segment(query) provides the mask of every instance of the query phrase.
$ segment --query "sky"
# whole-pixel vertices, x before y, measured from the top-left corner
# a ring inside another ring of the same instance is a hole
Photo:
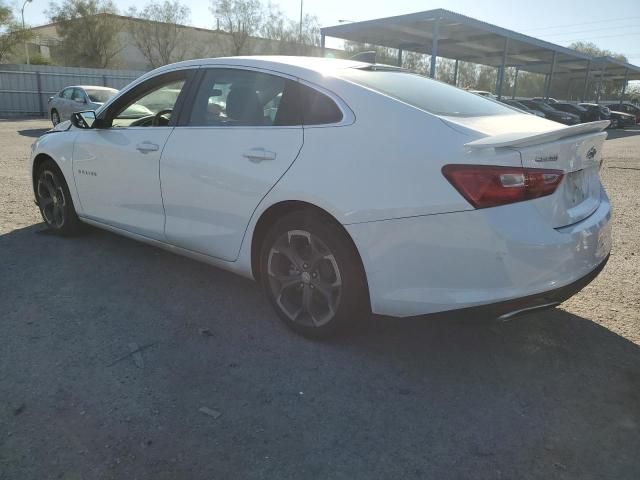
[[[304,12],[317,16],[322,27],[338,24],[340,20],[358,21],[428,10],[438,8],[443,8],[564,46],[576,41],[592,41],[601,48],[626,55],[631,63],[640,65],[640,0],[515,0],[511,1],[497,0],[442,0],[438,1],[422,0],[303,0]],[[180,0],[191,8],[191,25],[210,29],[215,26],[216,19],[210,10],[210,0]],[[25,7],[25,21],[33,26],[48,22],[46,12],[50,0],[33,0]],[[300,0],[273,0],[292,20],[300,17]],[[140,8],[147,0],[115,0],[116,5],[123,11],[134,5]],[[339,47],[338,43],[327,41],[327,47]],[[21,0],[17,5],[18,11],[22,4]]]

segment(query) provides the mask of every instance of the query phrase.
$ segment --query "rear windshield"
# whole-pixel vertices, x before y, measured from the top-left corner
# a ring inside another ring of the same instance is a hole
[[[355,83],[374,90],[431,113],[438,115],[460,117],[518,114],[519,112],[497,102],[465,91],[441,82],[416,74],[400,71],[357,69],[344,69],[339,72],[340,77]]]
[[[98,103],[104,103],[116,93],[117,93],[117,90],[108,90],[98,89],[94,90],[90,89],[85,89],[86,92],[91,102]]]

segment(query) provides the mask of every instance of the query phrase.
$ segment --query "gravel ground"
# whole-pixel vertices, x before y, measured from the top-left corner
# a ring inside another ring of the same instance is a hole
[[[0,121],[0,340],[0,479],[409,479],[413,478],[462,479],[640,479],[640,242],[638,238],[640,175],[640,130],[613,133],[606,143],[603,178],[615,208],[612,258],[596,282],[559,308],[504,323],[478,321],[471,313],[401,321],[374,319],[359,332],[329,343],[312,343],[290,333],[281,326],[254,282],[96,229],[79,238],[62,239],[46,233],[33,203],[26,162],[30,143],[49,125],[41,120]],[[143,348],[141,354],[125,357],[133,343]]]

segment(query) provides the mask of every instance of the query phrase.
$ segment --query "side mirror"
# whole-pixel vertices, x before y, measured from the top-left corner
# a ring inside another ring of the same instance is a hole
[[[96,116],[94,111],[84,111],[78,112],[72,114],[70,118],[73,125],[78,128],[84,129],[88,129],[93,128],[96,121]]]

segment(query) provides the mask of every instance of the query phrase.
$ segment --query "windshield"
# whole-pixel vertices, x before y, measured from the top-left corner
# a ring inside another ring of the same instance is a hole
[[[523,104],[517,101],[512,100],[508,100],[510,101],[505,102],[512,106],[523,110],[529,110],[529,108]]]
[[[531,108],[538,110],[540,110],[546,112],[552,112],[556,110],[545,103],[532,101],[528,101],[526,102],[521,102],[523,103]]]
[[[86,92],[91,102],[96,103],[104,103],[114,95],[118,92],[114,89],[85,89]]]
[[[431,113],[444,116],[465,117],[520,114],[520,113],[497,102],[478,95],[473,94],[444,83],[416,74],[403,71],[360,69],[343,69],[338,74],[341,78],[374,90]]]

